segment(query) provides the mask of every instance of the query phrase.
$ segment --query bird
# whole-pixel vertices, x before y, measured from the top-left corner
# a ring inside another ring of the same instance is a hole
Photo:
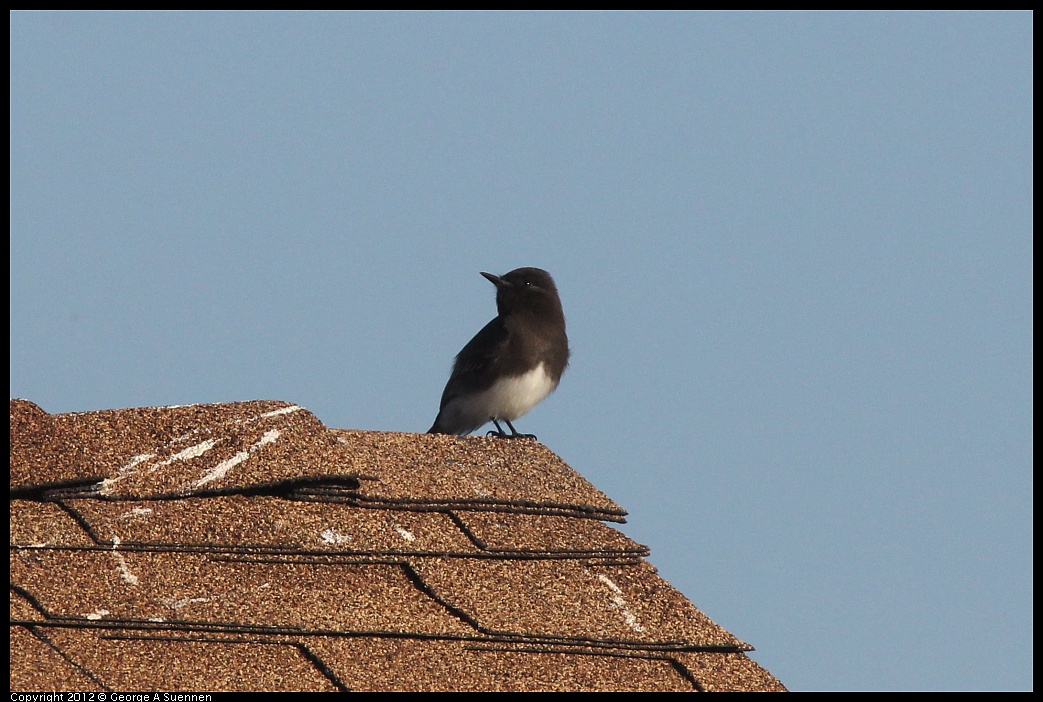
[[[468,435],[491,420],[497,430],[488,432],[489,436],[511,439],[521,438],[536,439],[536,435],[519,433],[511,423],[528,412],[557,388],[570,357],[564,313],[556,286],[550,274],[540,268],[522,267],[499,276],[484,272],[479,273],[496,287],[497,316],[485,325],[462,349],[455,358],[451,374],[442,394],[438,413],[428,434]],[[510,429],[509,435],[501,428],[500,421]]]

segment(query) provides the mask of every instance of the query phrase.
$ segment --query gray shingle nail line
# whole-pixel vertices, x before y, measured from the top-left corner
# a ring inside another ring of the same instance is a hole
[[[454,641],[484,643],[490,642],[520,644],[561,646],[609,650],[616,649],[633,651],[743,653],[754,649],[730,644],[696,644],[679,641],[644,641],[624,639],[542,635],[529,633],[484,629],[473,635],[444,633],[412,632],[380,630],[351,630],[311,629],[288,626],[203,622],[183,620],[170,620],[159,622],[148,620],[119,619],[91,620],[59,617],[47,620],[10,620],[10,626],[108,631],[168,631],[205,634],[225,633],[236,635],[287,637],[374,638]],[[123,635],[110,635],[105,638],[152,638],[154,637]],[[193,637],[193,640],[206,641],[211,639]]]
[[[220,489],[159,493],[142,496],[122,496],[104,495],[85,488],[84,483],[96,487],[97,481],[83,481],[73,486],[20,488],[11,492],[11,499],[56,502],[72,499],[95,499],[107,501],[162,501],[229,496],[271,496],[296,501],[341,502],[364,508],[402,509],[409,511],[447,511],[451,509],[470,511],[485,511],[594,519],[619,523],[626,523],[624,510],[608,510],[585,505],[524,500],[499,500],[491,498],[442,499],[374,497],[356,493],[359,478],[355,476],[338,476],[341,480],[352,481],[338,490],[331,487],[301,487],[301,482],[314,484],[314,480],[302,481],[298,479]]]
[[[585,655],[603,657],[635,658],[653,660],[668,660],[672,658],[668,653],[707,652],[740,652],[735,645],[716,644],[700,645],[692,644],[671,648],[624,649],[616,650],[600,647],[585,647],[581,644],[564,648],[559,644],[536,646],[530,641],[525,642],[499,642],[495,645],[487,643],[463,644],[464,650],[499,652],[518,652],[542,654],[566,653],[572,655]]]
[[[576,552],[564,551],[560,552],[522,551],[503,553],[482,552],[404,551],[399,550],[346,552],[286,550],[281,552],[270,550],[265,552],[221,553],[214,555],[210,560],[216,562],[260,563],[271,564],[348,565],[401,564],[405,558],[513,561],[549,561],[572,560],[583,561],[585,565],[604,566],[636,566],[642,564],[639,556],[623,560],[617,556],[588,551]]]
[[[361,495],[356,498],[359,506],[391,509],[396,507],[414,511],[445,511],[451,509],[463,511],[490,512],[499,512],[517,514],[533,514],[547,516],[562,516],[625,523],[625,511],[606,510],[583,505],[575,505],[547,502],[538,502],[514,500],[498,500],[478,498],[455,499],[379,498]]]
[[[190,544],[155,542],[120,541],[118,545],[107,542],[99,542],[94,545],[47,545],[13,544],[8,549],[12,551],[84,551],[213,554],[212,561],[329,564],[360,564],[359,559],[443,558],[497,560],[574,560],[589,561],[591,565],[608,566],[612,565],[627,566],[639,565],[647,550],[615,551],[606,550],[532,549],[494,549],[487,551],[362,550],[358,551],[304,550],[297,547],[281,547],[264,544],[236,544],[204,543]]]

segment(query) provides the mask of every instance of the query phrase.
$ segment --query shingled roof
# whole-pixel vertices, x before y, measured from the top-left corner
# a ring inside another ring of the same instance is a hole
[[[25,399],[10,401],[10,489],[11,689],[99,691],[347,690],[356,691],[613,691],[784,690],[780,682],[744,654],[750,647],[708,619],[643,560],[649,551],[605,523],[624,521],[625,512],[539,442],[328,429],[308,410],[278,400],[51,415]]]

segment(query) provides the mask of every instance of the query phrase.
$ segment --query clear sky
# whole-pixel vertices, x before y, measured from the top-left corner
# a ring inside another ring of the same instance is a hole
[[[415,432],[429,428],[455,352],[495,313],[493,287],[478,274],[536,265],[553,273],[562,295],[574,357],[558,391],[515,425],[532,433],[631,513],[624,532],[649,547],[660,573],[718,623],[757,648],[752,656],[793,690],[1030,690],[1033,684],[1032,497],[1033,17],[1018,13],[15,13],[11,15],[10,392],[53,412],[275,398],[304,405],[331,427]]]

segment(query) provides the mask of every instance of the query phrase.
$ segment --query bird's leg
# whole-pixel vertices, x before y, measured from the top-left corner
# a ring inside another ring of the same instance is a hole
[[[518,433],[509,420],[503,419],[512,433],[508,434],[502,430],[498,420],[495,418],[490,418],[496,427],[496,431],[490,430],[487,434],[487,436],[507,439],[516,439],[520,438],[536,440],[536,436],[532,434],[522,434]]]
[[[504,421],[510,429],[512,433],[511,435],[504,437],[513,439],[516,438],[522,438],[534,440],[538,438],[533,434],[522,434],[518,433],[509,420],[504,419]]]

